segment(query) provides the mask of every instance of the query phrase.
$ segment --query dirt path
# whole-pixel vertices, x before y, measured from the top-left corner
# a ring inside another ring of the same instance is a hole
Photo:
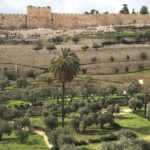
[[[44,131],[36,130],[35,129],[34,133],[39,135],[43,137],[45,142],[49,149],[50,149],[54,146],[53,145],[49,143],[48,138],[48,137],[45,133]]]
[[[132,109],[128,108],[121,108],[121,110],[119,114],[120,115],[127,114],[132,112]]]

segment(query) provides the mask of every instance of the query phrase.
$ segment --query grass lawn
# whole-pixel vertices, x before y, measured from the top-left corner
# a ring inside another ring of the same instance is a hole
[[[150,121],[149,121],[145,118],[141,117],[138,115],[131,113],[123,115],[119,115],[116,119],[117,122],[124,128],[130,129],[135,131],[139,136],[140,138],[144,138],[146,136],[150,135]]]
[[[16,85],[13,85],[6,87],[5,90],[14,90],[18,87]]]
[[[17,143],[15,134],[13,134],[9,136],[5,136],[3,137],[7,140],[3,140],[5,141],[0,142],[0,150],[48,150],[48,149],[45,143],[43,138],[38,135],[36,135],[34,134],[29,136],[28,143],[26,144],[21,144]]]
[[[26,101],[20,100],[7,100],[3,101],[0,101],[0,106],[11,106],[23,104],[24,105],[29,104],[31,103]]]

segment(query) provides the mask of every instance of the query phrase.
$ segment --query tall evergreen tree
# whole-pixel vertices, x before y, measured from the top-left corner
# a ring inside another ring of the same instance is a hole
[[[128,5],[127,4],[123,4],[123,7],[121,11],[120,9],[120,14],[129,14],[130,13],[128,7]]]
[[[146,14],[149,14],[148,7],[146,6],[142,6],[141,11],[140,9],[140,14],[144,14],[142,15]]]

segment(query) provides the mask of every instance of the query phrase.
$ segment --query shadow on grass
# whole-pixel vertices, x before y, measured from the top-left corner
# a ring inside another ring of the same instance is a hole
[[[134,119],[134,117],[122,116],[116,116],[117,119],[124,119],[122,120],[126,119],[130,120],[128,119]]]
[[[91,130],[92,129],[87,129],[84,133],[82,130],[80,134],[85,135],[105,135],[110,134],[117,131],[117,130],[108,129],[104,129],[100,130],[99,128],[99,130],[95,129]]]

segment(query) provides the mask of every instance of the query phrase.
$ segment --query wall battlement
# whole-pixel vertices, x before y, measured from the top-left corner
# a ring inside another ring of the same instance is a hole
[[[0,29],[8,29],[12,30],[15,29],[23,29],[44,28],[49,28],[60,29],[65,28],[74,29],[78,28],[95,27],[99,26],[118,25],[125,25],[136,24],[143,25],[150,24],[150,15],[146,15],[132,14],[128,15],[124,14],[81,14],[61,13],[55,13],[51,12],[51,7],[47,6],[48,7],[42,7],[28,6],[27,9],[27,14],[4,14],[0,13]]]

